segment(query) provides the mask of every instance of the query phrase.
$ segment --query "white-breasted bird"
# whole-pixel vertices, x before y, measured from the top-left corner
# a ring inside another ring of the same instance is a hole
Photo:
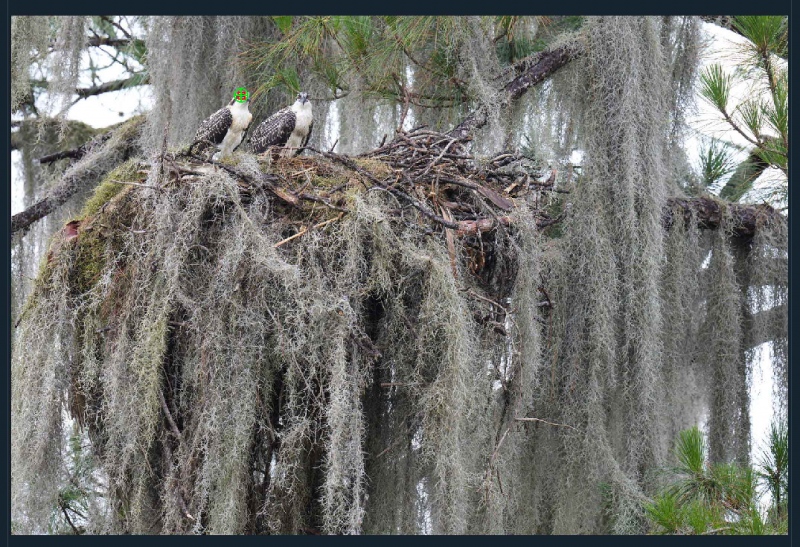
[[[307,93],[301,92],[297,96],[295,103],[276,112],[257,126],[250,138],[250,142],[253,152],[258,154],[266,151],[270,146],[282,146],[286,148],[281,151],[281,156],[286,157],[299,154],[302,147],[306,146],[310,138],[313,126],[312,106]]]
[[[194,141],[189,149],[190,154],[194,147],[201,146],[201,150],[206,149],[211,145],[215,145],[220,150],[219,159],[229,156],[241,142],[252,119],[252,115],[249,111],[249,101],[246,97],[243,101],[236,98],[242,96],[237,93],[228,105],[217,111],[208,118],[202,122],[196,133]]]

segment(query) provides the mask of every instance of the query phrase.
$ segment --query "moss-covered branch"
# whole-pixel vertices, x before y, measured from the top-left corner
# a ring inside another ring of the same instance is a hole
[[[97,183],[107,173],[129,158],[140,153],[139,138],[143,118],[139,117],[130,120],[108,133],[95,138],[85,149],[89,151],[82,160],[69,168],[60,181],[45,197],[23,211],[11,217],[11,237],[18,232],[26,230],[30,225],[44,217],[57,208],[82,189],[88,188]]]
[[[79,98],[83,99],[109,92],[116,91],[149,83],[149,75],[138,73],[128,78],[110,81],[97,86],[86,88],[77,88],[76,92]]]
[[[574,41],[546,52],[536,54],[530,61],[520,64],[525,70],[502,88],[500,103],[502,109],[508,108],[519,98],[532,87],[541,83],[557,71],[582,54],[583,48],[580,42]],[[469,114],[461,123],[448,133],[452,136],[462,138],[487,124],[488,118],[488,111],[486,105],[481,105],[478,109]]]
[[[673,225],[676,213],[681,214],[687,224],[695,217],[701,229],[718,229],[726,219],[725,226],[732,236],[741,237],[749,237],[754,235],[760,226],[773,222],[786,222],[786,218],[772,207],[766,204],[754,205],[744,205],[727,203],[707,197],[669,199],[664,211],[663,224],[668,229]]]

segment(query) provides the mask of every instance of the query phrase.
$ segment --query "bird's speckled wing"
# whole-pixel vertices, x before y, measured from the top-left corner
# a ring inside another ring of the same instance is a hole
[[[260,153],[265,151],[269,146],[281,146],[285,145],[294,128],[296,119],[295,113],[289,107],[280,110],[265,120],[255,129],[250,140],[251,145],[254,153]]]
[[[232,123],[233,119],[231,111],[227,108],[222,108],[204,121],[202,123],[198,129],[195,136],[195,142],[208,141],[217,144],[221,143]]]

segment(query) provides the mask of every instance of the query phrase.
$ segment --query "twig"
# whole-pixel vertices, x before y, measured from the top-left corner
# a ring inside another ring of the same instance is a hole
[[[488,500],[489,493],[490,481],[492,475],[492,471],[496,470],[495,461],[499,453],[499,451],[505,439],[510,431],[511,427],[509,425],[505,430],[503,434],[497,443],[487,465],[486,472],[483,484],[484,486],[486,499]],[[499,472],[497,475],[499,481]]]
[[[81,535],[82,533],[74,524],[67,513],[65,504],[60,504],[63,513],[67,522],[71,527],[75,533],[77,535]]]
[[[466,290],[467,294],[479,299],[487,302],[494,305],[507,312],[509,311],[506,307],[494,300],[483,296],[475,292],[471,288]]]
[[[117,184],[122,184],[140,187],[154,189],[159,191],[163,191],[162,187],[157,186],[140,183],[136,183],[127,181],[122,181],[114,179],[110,179],[109,181]]]
[[[375,177],[373,174],[357,165],[354,161],[346,157],[337,154],[320,151],[307,146],[307,149],[339,162],[369,179],[376,186],[393,194],[404,198],[407,200],[425,216],[434,221],[448,228],[459,229],[458,223],[450,222],[435,214],[422,204],[403,191],[391,186],[387,186]]]
[[[454,279],[458,279],[458,272],[456,256],[455,242],[453,232],[453,230],[449,228],[445,228],[445,233],[449,259],[454,278]],[[442,217],[451,222],[454,220],[450,210],[440,205],[439,209],[442,213]]]
[[[275,248],[279,247],[286,243],[303,235],[310,230],[306,227],[305,227],[297,233],[279,242],[274,245]],[[320,228],[326,225],[336,221],[340,219],[344,216],[344,213],[340,213],[338,216],[323,222],[314,225],[309,229],[315,229]]]
[[[94,87],[86,88],[77,88],[75,91],[79,99],[85,99],[91,96],[99,95],[107,92],[118,91],[130,87],[149,84],[150,80],[148,75],[142,77],[142,73],[134,73],[134,75],[126,79],[110,81]]]
[[[316,202],[321,203],[326,206],[330,208],[338,211],[344,213],[349,213],[349,210],[338,206],[333,204],[321,197],[313,194],[305,193],[301,193],[298,197],[303,200]]]
[[[485,218],[474,220],[468,220],[458,221],[457,234],[460,235],[471,235],[492,230],[494,228],[499,224],[510,225],[511,221],[510,217],[505,216],[503,217],[498,217],[497,221],[489,218]]]
[[[457,141],[457,138],[452,138],[448,144],[444,148],[437,158],[432,161],[425,170],[420,176],[419,178],[424,178],[434,165],[444,157],[447,151],[453,143]]]
[[[193,523],[196,523],[196,519],[189,513],[188,508],[181,492],[175,490],[174,494],[177,499],[182,515],[187,519]],[[173,460],[173,452],[168,443],[163,443],[163,448],[166,456],[166,460],[172,464]],[[162,404],[166,404],[163,398],[163,394],[159,391],[161,398]],[[181,488],[183,491],[185,494],[185,488]]]
[[[168,422],[173,433],[179,441],[182,439],[181,433],[176,424],[168,407],[164,396],[162,391],[158,389],[159,400]]]
[[[408,90],[404,83],[400,79],[395,73],[394,75],[395,79],[398,86],[402,92],[403,96],[403,104],[401,116],[396,131],[398,133],[402,131],[402,127],[406,118],[409,108],[410,99]]]
[[[553,304],[551,299],[548,293],[543,285],[539,285],[538,290],[543,294],[546,299],[546,301],[545,305],[550,308],[552,308]]]
[[[490,459],[490,466],[493,466],[494,462],[505,439],[507,435],[510,431],[511,427],[507,427],[505,431],[496,446]]]
[[[524,422],[541,422],[549,425],[565,427],[578,431],[575,427],[565,424],[551,422],[543,419],[527,417],[521,418],[517,416],[514,420]]]
[[[104,20],[118,29],[130,40],[132,38],[131,34],[127,31],[118,23],[114,21],[114,20],[107,16],[100,16],[100,18]]]
[[[375,459],[377,459],[389,452],[397,442],[396,440],[395,442],[391,443],[388,447],[375,456]]]
[[[176,492],[176,496],[178,500],[183,516],[193,523],[197,520],[189,513],[188,508],[181,494]]]

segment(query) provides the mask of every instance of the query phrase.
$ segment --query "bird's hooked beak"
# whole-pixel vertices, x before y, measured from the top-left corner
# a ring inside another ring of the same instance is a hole
[[[299,96],[299,98],[301,102],[301,104],[304,104],[308,102],[309,101],[308,96],[309,95],[305,92],[301,92]]]

